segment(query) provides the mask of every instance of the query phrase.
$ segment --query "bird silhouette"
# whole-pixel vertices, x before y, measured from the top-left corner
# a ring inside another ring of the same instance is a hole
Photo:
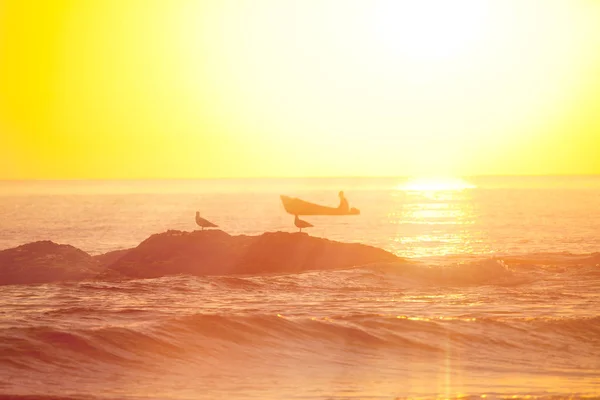
[[[295,215],[295,219],[294,222],[295,226],[299,228],[299,232],[302,232],[303,227],[304,228],[313,227],[313,225],[306,221],[299,219],[298,215]]]
[[[201,230],[205,230],[203,229],[206,228],[218,227],[218,226],[211,222],[201,217],[199,211],[196,211],[196,224],[202,228]]]

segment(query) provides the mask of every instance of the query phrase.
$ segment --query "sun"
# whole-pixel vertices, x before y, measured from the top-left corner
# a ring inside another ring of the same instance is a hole
[[[377,39],[390,51],[412,60],[427,60],[452,58],[466,52],[470,49],[485,36],[486,24],[488,13],[488,2],[484,0],[421,0],[417,1],[399,0],[383,0],[376,3],[375,10],[374,26]]]

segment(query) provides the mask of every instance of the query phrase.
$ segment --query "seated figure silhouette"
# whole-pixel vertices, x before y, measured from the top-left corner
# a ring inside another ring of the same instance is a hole
[[[338,209],[344,212],[348,212],[349,210],[349,204],[347,200],[344,195],[344,191],[340,191],[339,194],[340,199],[340,203],[338,207]]]

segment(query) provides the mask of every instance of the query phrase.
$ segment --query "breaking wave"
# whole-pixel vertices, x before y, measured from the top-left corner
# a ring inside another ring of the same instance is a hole
[[[268,348],[311,349],[341,347],[347,349],[352,346],[362,351],[379,350],[424,356],[444,352],[449,342],[456,348],[462,348],[466,353],[476,348],[485,349],[485,353],[510,354],[513,358],[515,351],[523,353],[562,349],[567,357],[570,347],[587,347],[600,355],[600,317],[570,318],[475,318],[471,317],[451,318],[414,318],[402,315],[358,314],[317,318],[291,318],[269,315],[219,315],[199,314],[163,319],[155,323],[142,323],[129,326],[70,330],[65,327],[8,328],[0,331],[0,365],[26,370],[38,368],[42,365],[61,366],[91,366],[120,364],[132,367],[159,365],[164,358],[181,358],[214,356],[221,351],[230,351],[232,345],[242,348],[265,347],[264,354],[269,355]],[[64,312],[80,312],[81,310],[67,310]]]

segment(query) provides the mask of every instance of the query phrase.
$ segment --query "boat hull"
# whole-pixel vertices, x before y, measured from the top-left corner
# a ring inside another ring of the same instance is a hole
[[[329,207],[305,201],[297,198],[281,195],[281,199],[286,212],[293,215],[327,215],[331,216],[352,215],[359,215],[360,211],[356,207],[346,211],[335,207]]]

